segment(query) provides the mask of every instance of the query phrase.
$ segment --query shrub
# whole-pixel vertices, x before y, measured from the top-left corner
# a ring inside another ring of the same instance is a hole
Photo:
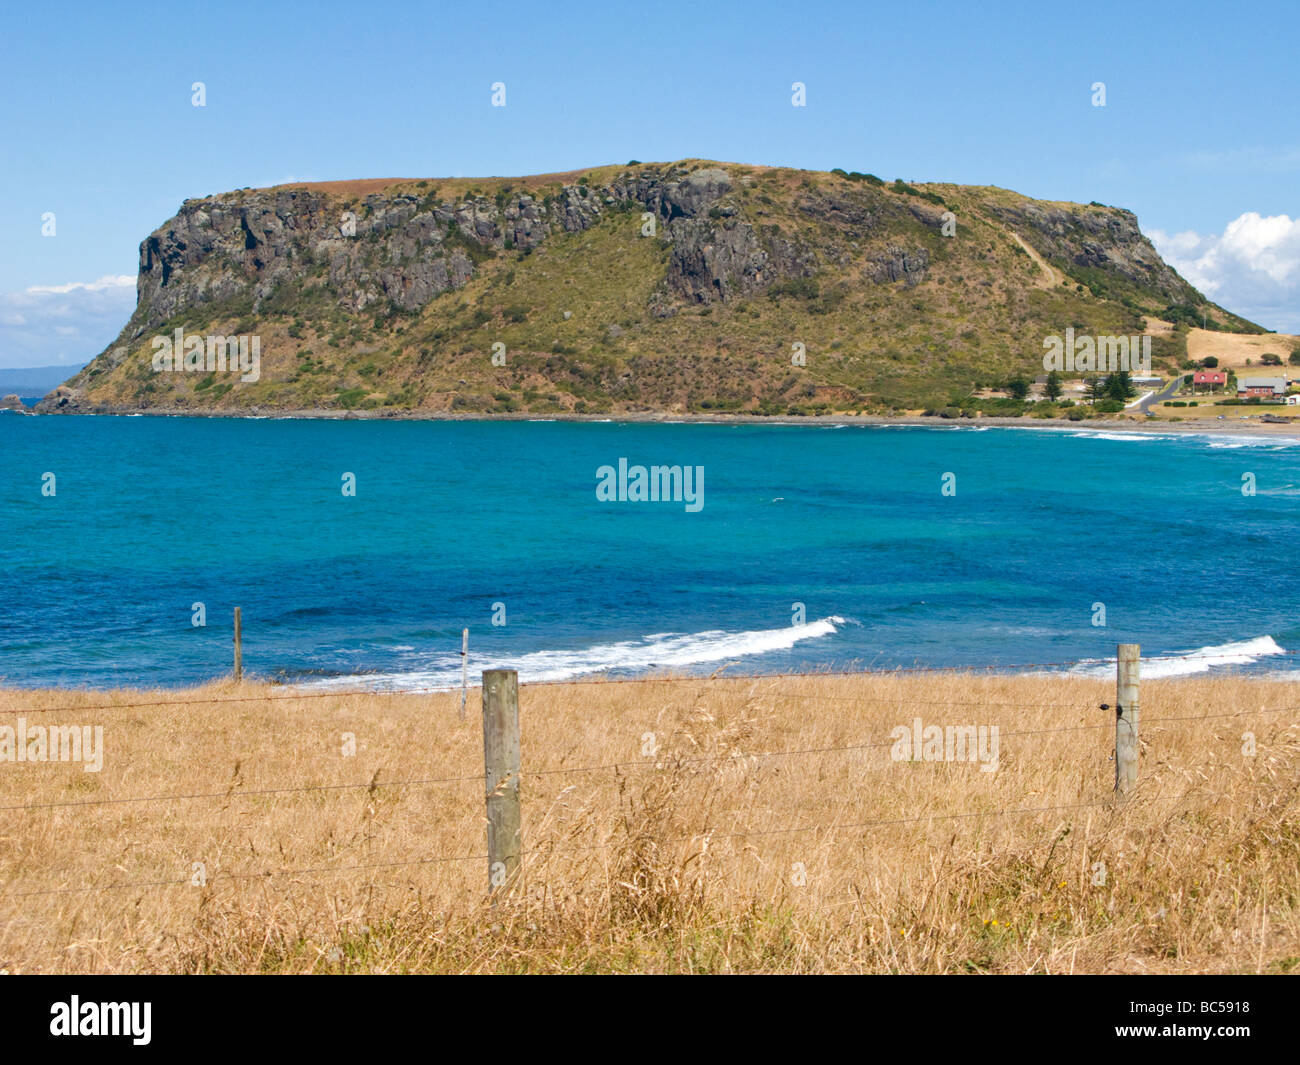
[[[1181,323],[1192,326],[1200,326],[1203,320],[1202,315],[1195,306],[1187,304],[1170,304],[1158,316],[1176,325]]]
[[[816,298],[819,294],[819,286],[813,278],[800,277],[777,282],[768,287],[767,293],[770,298],[774,299],[784,296],[792,296],[797,298],[810,299]]]
[[[463,233],[457,224],[453,222],[449,227],[443,238],[444,247],[449,251],[456,248],[461,249],[472,262],[480,264],[496,256],[494,250],[481,244],[476,240],[470,238]]]

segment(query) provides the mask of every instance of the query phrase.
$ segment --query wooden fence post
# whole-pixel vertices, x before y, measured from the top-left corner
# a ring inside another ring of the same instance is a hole
[[[234,610],[234,680],[239,683],[242,679],[242,637],[241,608],[237,606]]]
[[[1135,787],[1138,780],[1140,644],[1119,644],[1117,650],[1116,724],[1115,747],[1116,792],[1122,794]]]
[[[487,838],[490,893],[508,884],[518,869],[521,849],[520,779],[520,751],[517,670],[485,670],[482,674],[482,709],[487,819]]]

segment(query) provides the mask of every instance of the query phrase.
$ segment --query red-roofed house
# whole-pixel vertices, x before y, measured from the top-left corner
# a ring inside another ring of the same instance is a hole
[[[1198,385],[1206,385],[1212,392],[1215,387],[1226,386],[1227,376],[1226,371],[1196,371],[1193,376],[1193,393]]]

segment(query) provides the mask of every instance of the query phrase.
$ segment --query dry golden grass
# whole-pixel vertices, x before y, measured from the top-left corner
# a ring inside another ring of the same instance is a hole
[[[1228,333],[1192,328],[1188,331],[1187,344],[1188,358],[1198,362],[1208,356],[1218,357],[1220,369],[1232,368],[1238,372],[1238,376],[1279,376],[1284,372],[1291,352],[1300,342],[1300,336],[1274,333],[1266,334],[1244,334]],[[1260,362],[1264,353],[1277,354],[1283,362],[1283,367],[1267,367]],[[1249,358],[1251,365],[1246,366]]]
[[[106,763],[98,775],[73,764],[0,764],[5,828],[0,839],[0,968],[15,972],[1117,972],[1286,971],[1300,964],[1300,829],[1296,819],[1300,686],[1227,677],[1144,683],[1140,789],[1122,804],[1112,803],[1113,751],[1113,681],[933,674],[669,680],[521,688],[525,861],[518,882],[487,904],[478,693],[459,725],[456,695],[293,697],[287,689],[225,683],[180,693],[0,692],[0,724],[103,724]],[[1000,765],[891,761],[890,730],[919,717],[927,724],[1000,726]],[[206,886],[191,886],[193,862],[206,865]],[[355,733],[356,755],[343,755],[344,733]],[[1245,732],[1254,734],[1257,754],[1242,754]],[[343,783],[357,787],[265,793]]]

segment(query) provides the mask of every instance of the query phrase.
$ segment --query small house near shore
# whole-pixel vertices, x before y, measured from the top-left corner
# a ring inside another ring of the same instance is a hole
[[[1242,397],[1280,398],[1286,395],[1287,385],[1285,378],[1259,377],[1239,377],[1237,383],[1237,396]]]

